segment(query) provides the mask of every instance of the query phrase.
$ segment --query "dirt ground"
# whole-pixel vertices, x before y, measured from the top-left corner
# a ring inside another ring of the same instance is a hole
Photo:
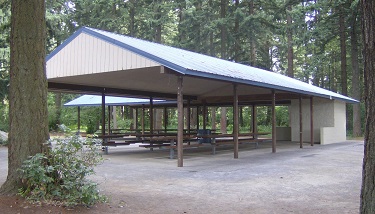
[[[348,141],[342,143],[327,145],[316,145],[312,147],[306,144],[302,150],[297,143],[285,142],[278,142],[277,153],[271,153],[270,143],[263,143],[256,149],[254,144],[246,145],[240,145],[239,159],[233,159],[233,150],[229,147],[218,149],[216,155],[210,155],[210,148],[189,149],[184,151],[184,167],[178,168],[176,159],[169,159],[169,151],[156,149],[152,151],[134,145],[114,148],[110,148],[109,155],[103,155],[105,162],[96,168],[96,174],[91,178],[100,184],[101,191],[109,197],[109,202],[91,207],[80,207],[70,210],[66,208],[42,205],[43,206],[32,205],[17,197],[0,197],[0,213],[167,213],[193,213],[282,213],[358,213],[361,181],[363,150],[363,141]],[[3,147],[0,150],[0,185],[5,181],[7,170],[7,149]]]

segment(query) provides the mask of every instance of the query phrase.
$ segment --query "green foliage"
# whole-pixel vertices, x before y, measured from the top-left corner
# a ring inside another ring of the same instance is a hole
[[[89,134],[93,134],[97,131],[96,126],[96,124],[90,120],[89,119],[87,126],[86,133]]]
[[[58,117],[57,119],[58,115],[56,113],[56,109],[52,107],[48,106],[48,126],[50,131],[56,131],[58,128]]]
[[[131,125],[133,122],[133,120],[131,119],[119,119],[121,120],[117,120],[117,125],[119,129],[129,129]]]
[[[104,202],[107,198],[100,194],[97,188],[97,184],[87,179],[87,176],[94,174],[93,167],[101,163],[103,160],[99,152],[100,148],[92,139],[85,140],[77,136],[73,136],[63,140],[56,140],[49,143],[55,144],[51,149],[48,155],[39,153],[25,161],[20,169],[22,182],[24,186],[19,191],[20,195],[34,202],[43,202],[52,203],[57,202],[67,206],[84,205],[92,205],[98,202]]]
[[[0,138],[0,145],[5,146],[7,146],[9,142],[8,140],[4,140]]]
[[[0,104],[0,130],[7,132],[9,131],[9,113],[8,115],[9,109],[7,104]]]

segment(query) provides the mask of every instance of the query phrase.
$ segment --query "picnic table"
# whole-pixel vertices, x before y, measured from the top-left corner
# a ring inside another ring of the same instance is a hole
[[[234,138],[233,140],[234,134],[226,134],[214,133],[216,134],[198,135],[198,138],[209,139],[210,139],[209,143],[211,144],[212,150],[212,154],[216,154],[216,147],[222,145],[229,145],[234,144]],[[254,133],[239,133],[238,138],[238,140],[239,144],[248,143],[254,143],[256,144],[256,148],[258,148],[259,143],[262,142],[268,141],[271,139],[267,138],[258,138],[258,136],[271,134],[272,133],[264,132],[258,132]]]

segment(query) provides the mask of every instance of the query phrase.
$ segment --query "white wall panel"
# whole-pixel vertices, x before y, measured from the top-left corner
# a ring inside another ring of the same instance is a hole
[[[47,78],[51,78],[71,76],[106,72],[140,68],[158,66],[159,64],[153,61],[134,53],[95,37],[82,33],[63,48],[55,55],[47,61]]]
[[[331,100],[320,98],[314,98],[314,141],[324,144],[339,142],[345,141],[346,137],[346,124],[345,103],[340,101],[335,100]],[[299,141],[299,100],[292,100],[290,115],[292,137],[292,141]],[[303,119],[302,117],[303,125],[303,140],[306,142],[310,142],[310,99],[304,99],[302,103]]]

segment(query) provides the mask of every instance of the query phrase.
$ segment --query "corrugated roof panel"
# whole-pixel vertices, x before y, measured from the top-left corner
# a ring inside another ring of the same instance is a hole
[[[83,28],[82,31],[105,40],[109,42],[131,51],[157,62],[165,66],[183,74],[200,77],[206,77],[214,79],[223,80],[274,89],[317,96],[327,98],[343,100],[347,102],[357,102],[356,100],[300,81],[280,74],[221,59],[197,53],[160,44],[142,40],[105,31],[89,28]]]

